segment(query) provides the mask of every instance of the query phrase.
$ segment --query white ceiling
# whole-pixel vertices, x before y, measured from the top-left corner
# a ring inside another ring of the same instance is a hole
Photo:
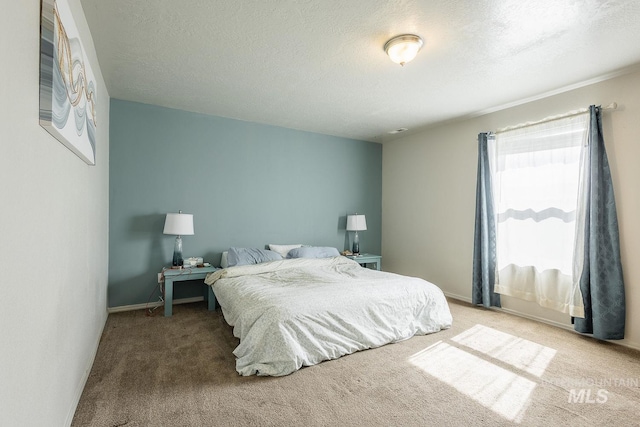
[[[478,114],[615,73],[640,63],[640,1],[636,0],[345,0],[82,0],[110,97],[331,135],[381,142],[395,138],[387,132],[399,128],[419,129],[446,120]],[[402,67],[391,62],[382,49],[386,40],[401,33],[414,33],[424,37],[425,45],[414,61]]]

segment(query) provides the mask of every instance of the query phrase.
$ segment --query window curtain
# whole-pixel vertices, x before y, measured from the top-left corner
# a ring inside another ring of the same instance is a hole
[[[586,182],[587,206],[586,210],[585,233],[584,268],[580,283],[580,287],[584,302],[584,318],[573,318],[575,331],[592,334],[599,339],[624,339],[626,309],[624,287],[620,254],[618,224],[611,175],[603,139],[600,107],[592,106],[589,109],[590,120],[589,133],[589,173]]]
[[[491,173],[489,161],[489,140],[493,140],[493,134],[481,133],[478,136],[478,161],[477,178],[475,224],[473,266],[472,289],[472,302],[477,305],[481,304],[485,307],[495,306],[500,307],[500,295],[494,292],[496,265],[496,231]]]
[[[585,113],[502,132],[496,135],[495,155],[489,159],[492,163],[494,199],[496,214],[496,250],[497,266],[495,292],[534,302],[541,306],[579,317],[584,316],[583,299],[580,290],[580,279],[583,268],[585,198],[581,196],[581,177],[586,175],[589,114]]]

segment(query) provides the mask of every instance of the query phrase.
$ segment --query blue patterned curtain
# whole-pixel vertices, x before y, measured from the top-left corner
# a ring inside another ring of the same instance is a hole
[[[500,307],[500,295],[494,292],[496,261],[496,231],[491,179],[491,173],[489,164],[488,145],[491,134],[481,133],[478,136],[478,162],[474,245],[472,296],[472,304],[481,304],[485,307],[495,306]]]
[[[584,267],[580,282],[580,288],[583,296],[585,311],[585,318],[573,318],[575,331],[592,334],[598,339],[623,339],[625,327],[625,296],[620,253],[618,223],[611,175],[604,144],[602,129],[600,107],[590,106],[589,152],[589,173],[587,209],[585,232],[585,256]]]

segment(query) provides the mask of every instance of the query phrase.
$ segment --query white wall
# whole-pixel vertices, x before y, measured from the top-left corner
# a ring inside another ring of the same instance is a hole
[[[31,426],[62,426],[70,423],[95,354],[107,314],[106,308],[108,247],[109,99],[79,0],[69,0],[98,84],[98,116],[96,166],[89,166],[39,126],[39,39],[40,1],[5,1],[0,14],[0,51],[3,57],[0,72],[0,229],[0,269],[0,425]]]
[[[478,133],[562,113],[594,104],[606,105],[616,100],[619,110],[603,113],[603,125],[609,161],[612,170],[621,238],[621,249],[627,304],[626,337],[623,344],[640,347],[640,254],[640,187],[640,72],[636,72],[508,109],[467,120],[440,125],[402,139],[385,143],[383,147],[383,212],[382,243],[383,265],[385,270],[422,277],[437,284],[448,294],[470,301],[472,268]],[[570,325],[568,316],[541,308],[535,304],[502,296],[503,307],[565,325]]]

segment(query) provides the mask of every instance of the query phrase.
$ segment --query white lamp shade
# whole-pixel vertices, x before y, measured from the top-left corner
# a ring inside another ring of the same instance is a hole
[[[366,220],[365,215],[360,215],[357,214],[353,215],[348,215],[347,220],[346,231],[362,231],[367,230]]]
[[[178,235],[194,235],[193,216],[192,214],[176,213],[167,213],[164,228],[163,234]]]

